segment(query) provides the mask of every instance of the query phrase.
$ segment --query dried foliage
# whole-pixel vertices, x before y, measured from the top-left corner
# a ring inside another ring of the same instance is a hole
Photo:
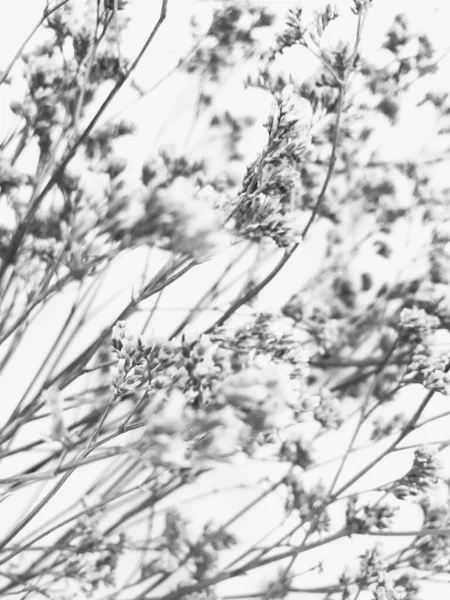
[[[448,157],[449,97],[438,88],[439,55],[428,36],[411,28],[406,15],[398,15],[388,31],[379,58],[364,55],[360,44],[370,23],[371,0],[352,1],[353,28],[346,41],[328,43],[342,16],[331,4],[309,16],[304,7],[291,8],[282,22],[265,7],[241,1],[214,2],[207,27],[201,25],[206,3],[198,1],[198,19],[192,18],[192,48],[171,73],[199,83],[195,122],[207,121],[208,135],[222,143],[223,153],[214,162],[207,140],[192,154],[160,143],[139,167],[119,147],[139,133],[139,125],[104,114],[126,82],[134,83],[134,71],[155,37],[172,36],[165,19],[172,0],[163,0],[137,55],[128,57],[120,48],[133,14],[133,1],[78,2],[48,2],[36,30],[44,31],[43,41],[23,45],[0,79],[3,90],[21,81],[23,93],[10,103],[11,129],[0,145],[0,383],[8,380],[43,308],[75,296],[56,341],[40,339],[33,353],[41,363],[36,376],[24,359],[13,379],[31,382],[12,407],[6,398],[0,433],[0,498],[5,512],[27,498],[22,514],[4,526],[0,543],[0,593],[1,597],[202,600],[239,597],[284,598],[310,592],[325,598],[392,600],[423,598],[423,583],[437,575],[448,581],[450,486],[439,459],[449,442],[409,443],[411,434],[449,415],[450,235],[449,190],[433,168]],[[282,475],[230,517],[224,489],[212,515],[200,507],[194,519],[186,509],[207,476],[227,471],[231,480],[264,461]],[[162,292],[204,263],[228,252],[232,259],[217,281],[205,282],[206,293],[164,337],[152,333]],[[394,162],[376,152],[377,132],[397,126],[411,97],[417,110],[426,104],[438,125],[431,153]],[[273,313],[258,310],[258,297],[305,242],[320,238],[325,251],[312,279],[299,279],[296,293]],[[104,328],[89,307],[104,277],[127,255],[148,257],[129,301]],[[258,119],[218,109],[215,103],[233,71],[246,67],[240,82],[271,105],[259,150],[248,160],[243,143]],[[245,540],[238,522],[277,493],[284,518],[275,533],[262,521],[258,539]],[[313,74],[303,80],[279,68],[284,57],[309,51],[317,61]],[[365,540],[366,550],[355,544],[354,561],[344,550],[342,573],[329,576],[325,564],[336,543]],[[254,590],[230,597],[221,585],[274,565]],[[246,281],[238,269],[237,247],[272,261],[272,270],[252,269]],[[403,447],[412,461],[393,481],[388,466]],[[225,295],[228,274],[239,274],[239,291],[230,302]],[[377,466],[386,466],[384,481],[369,486],[364,478]],[[401,516],[410,507],[421,515],[410,529],[402,529]],[[391,553],[373,537],[404,540]],[[72,345],[75,329],[85,327],[82,343]],[[159,270],[153,267],[153,252],[167,260]],[[147,319],[139,332],[135,318],[144,312]],[[209,314],[209,325],[188,329]],[[416,85],[425,79],[429,84],[424,95]]]

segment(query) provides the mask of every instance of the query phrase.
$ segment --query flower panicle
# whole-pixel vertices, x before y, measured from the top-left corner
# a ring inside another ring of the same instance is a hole
[[[310,107],[307,101],[302,101],[294,95],[291,90],[285,89],[277,97],[277,110],[275,115],[270,118],[267,125],[268,135],[268,142],[260,155],[249,168],[243,182],[238,201],[235,219],[239,234],[250,239],[258,240],[264,237],[272,238],[279,247],[286,247],[295,241],[299,233],[295,226],[295,217],[293,213],[293,191],[299,187],[301,179],[299,166],[306,158],[311,143],[310,126]]]
[[[436,447],[429,445],[416,450],[414,456],[413,465],[406,475],[397,482],[392,491],[396,498],[403,499],[409,496],[416,496],[426,491],[435,485],[439,480],[439,472],[441,466],[438,459],[438,451]]]

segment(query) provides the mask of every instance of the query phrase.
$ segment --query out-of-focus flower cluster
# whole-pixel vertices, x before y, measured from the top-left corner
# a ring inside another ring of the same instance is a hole
[[[326,388],[322,388],[318,394],[319,402],[314,411],[314,418],[326,429],[338,429],[343,422],[344,417],[343,416],[341,404],[336,395]]]
[[[272,372],[264,373],[263,369],[250,368],[228,376],[217,387],[216,403],[196,408],[188,402],[186,397],[179,389],[173,389],[168,394],[162,391],[154,396],[146,414],[147,425],[146,432],[146,452],[153,462],[180,466],[199,465],[202,461],[227,459],[242,450],[247,451],[256,435],[290,423],[293,417],[292,412],[293,397],[288,378],[282,376],[274,365]]]
[[[343,321],[333,314],[332,307],[323,302],[313,300],[302,295],[294,295],[282,309],[284,315],[291,318],[296,322],[298,327],[305,331],[314,342],[318,353],[322,355],[326,355],[331,353],[339,347],[342,348],[345,334]]]
[[[428,569],[447,569],[450,563],[450,548],[449,537],[444,533],[440,534],[437,532],[427,536],[423,536],[417,541],[416,550],[412,555],[411,560],[411,566],[417,569],[427,570]],[[425,495],[421,498],[420,505],[424,515],[423,528],[432,529],[447,529],[450,523],[449,500],[448,486],[445,494],[440,497],[431,493]]]
[[[304,413],[312,410],[308,398],[307,379],[310,375],[309,356],[305,346],[303,333],[291,320],[267,313],[260,313],[254,321],[238,328],[232,337],[227,337],[218,329],[214,334],[221,342],[222,347],[231,353],[231,367],[235,373],[224,380],[224,384],[229,386],[228,390],[231,396],[237,396],[234,400],[230,397],[230,402],[238,402],[241,395],[245,395],[250,402],[255,403],[257,399],[265,404],[265,419],[288,423],[303,418]],[[336,411],[332,419],[330,411],[330,423],[334,417],[338,420]],[[263,394],[261,385],[267,389]],[[269,429],[260,426],[255,429]],[[325,419],[325,403],[323,415]],[[263,408],[261,404],[257,412]],[[272,404],[272,410],[267,411]],[[232,387],[235,391],[231,392]]]
[[[217,564],[220,551],[233,547],[237,543],[236,537],[224,529],[216,528],[210,523],[206,523],[198,536],[193,536],[189,529],[189,523],[177,509],[171,508],[165,512],[163,529],[161,535],[156,538],[150,550],[150,556],[143,568],[144,573],[148,577],[155,574],[169,574],[181,564],[185,565],[190,575],[189,583],[201,580],[213,572]]]
[[[360,556],[359,569],[358,573],[356,576],[356,583],[360,589],[366,589],[372,583],[378,579],[380,573],[384,572],[386,568],[386,562],[380,547],[377,544],[375,547],[366,551]]]
[[[198,408],[196,409],[187,402],[187,397],[179,390],[173,389],[169,392],[160,392],[154,395],[145,412],[146,424],[145,434],[140,443],[140,451],[151,463],[176,468],[199,467],[206,462],[217,460],[227,460],[242,450],[248,442],[250,431],[231,406]]]
[[[346,525],[350,533],[362,533],[376,529],[383,530],[390,528],[397,509],[386,504],[365,504],[358,506],[358,497],[352,496],[348,502],[346,510]]]
[[[402,574],[394,579],[394,584],[395,588],[401,595],[401,600],[420,600],[421,587],[419,583],[420,579],[417,573],[414,569],[411,569],[406,571]]]
[[[98,528],[97,524],[88,516],[79,521],[71,541],[71,550],[65,557],[62,575],[76,583],[81,587],[82,591],[90,597],[98,589],[102,587],[113,587],[115,583],[115,574],[118,561],[123,552],[126,539],[123,534],[106,537]]]
[[[6,157],[0,156],[0,194],[8,194],[12,191],[17,188],[23,183],[27,182],[27,177],[12,165],[10,159],[9,161]]]
[[[359,556],[358,567],[356,571],[352,568],[347,568],[341,576],[339,581],[342,587],[342,599],[348,599],[354,595],[358,595],[363,591],[368,591],[372,592],[370,597],[374,600],[404,600],[410,596],[405,596],[405,591],[418,591],[414,576],[407,574],[401,577],[395,578],[391,576],[388,562],[384,559],[382,549],[378,544],[373,547],[368,549],[364,553]],[[411,595],[411,599],[417,596]]]
[[[221,550],[232,548],[237,542],[236,537],[232,534],[223,529],[215,527],[211,524],[207,523],[198,539],[191,543],[190,550],[191,559],[193,564],[192,573],[194,581],[200,581],[213,572],[218,563],[219,553]]]
[[[30,52],[22,54],[22,76],[27,88],[23,96],[11,102],[10,108],[17,121],[17,130],[22,133],[7,143],[8,158],[3,159],[0,178],[2,192],[6,194],[10,210],[14,213],[16,224],[22,220],[28,208],[28,198],[35,197],[38,189],[42,189],[42,178],[48,178],[48,166],[59,162],[73,142],[84,117],[87,106],[91,103],[100,84],[121,75],[116,54],[116,42],[108,31],[98,39],[93,53],[96,24],[90,10],[81,3],[78,8],[66,3],[45,19],[45,39]],[[60,277],[68,273],[78,280],[95,272],[104,259],[114,254],[117,249],[105,227],[106,200],[104,190],[90,195],[81,177],[71,173],[70,168],[58,174],[56,184],[40,205],[35,217],[28,225],[27,234],[16,262],[16,273],[22,278],[26,294],[31,297],[50,274]],[[107,163],[111,163],[112,143],[118,137],[132,131],[116,125],[100,127],[82,140],[86,158],[96,163],[91,172],[98,171],[98,157],[104,161],[99,170]],[[12,167],[27,147],[37,148],[36,164],[32,174],[23,173]],[[84,173],[91,171],[84,164]],[[119,173],[116,160],[115,176]],[[123,18],[118,25],[120,29],[124,22]],[[0,255],[2,239],[0,235]]]
[[[198,72],[208,76],[213,81],[219,80],[224,70],[244,60],[248,60],[257,50],[257,30],[271,25],[274,18],[267,8],[250,3],[226,0],[219,8],[214,10],[210,27],[205,34],[199,36],[199,44],[192,56],[186,62],[184,67],[189,73]]]
[[[246,368],[225,378],[218,392],[223,395],[224,403],[232,405],[244,421],[249,424],[255,433],[285,427],[293,422],[295,408],[298,403],[298,399],[294,393],[288,372],[279,365],[272,365],[268,362]]]
[[[385,438],[395,432],[399,430],[407,424],[407,419],[405,415],[401,413],[396,413],[388,419],[385,419],[381,417],[376,418],[373,423],[373,430],[371,435],[371,439],[375,441],[379,441]]]
[[[189,179],[179,176],[168,186],[149,191],[145,204],[145,212],[143,218],[138,224],[133,234],[156,243],[161,247],[190,256],[198,262],[209,258],[229,245],[231,240],[223,227],[221,212],[215,208],[215,203],[217,194],[211,186],[200,186]]]
[[[392,581],[387,580],[383,572],[378,578],[375,589],[373,593],[373,600],[405,600],[405,596],[403,592],[399,587],[400,586],[394,585]]]
[[[197,161],[190,161],[183,156],[176,156],[162,150],[143,165],[140,187],[130,191],[119,178],[111,190],[110,208],[107,221],[111,221],[112,236],[125,247],[142,244],[155,245],[165,249],[184,254],[200,262],[210,257],[230,244],[232,240],[223,227],[225,219],[224,200],[220,191],[205,179],[203,162]]]
[[[404,343],[418,344],[424,341],[425,338],[439,327],[439,319],[433,315],[428,314],[425,310],[415,307],[409,308],[405,308],[401,311],[399,321],[399,340]]]
[[[113,329],[112,350],[119,360],[113,371],[112,381],[117,397],[132,397],[137,387],[144,391],[148,399],[145,410],[146,432],[144,445],[147,458],[154,463],[184,466],[203,460],[227,458],[240,451],[250,451],[253,443],[260,436],[293,425],[309,407],[301,400],[306,391],[306,379],[309,373],[308,357],[303,348],[301,339],[292,328],[286,328],[286,323],[269,315],[258,315],[255,322],[232,332],[219,329],[190,343],[184,341],[156,341],[150,344],[128,332],[124,322],[119,322]],[[319,421],[334,427],[340,423],[340,418],[333,398],[324,398],[322,407],[317,414]]]
[[[25,75],[29,85],[29,91],[23,102],[14,103],[14,111],[26,120],[33,134],[37,137],[42,159],[48,157],[60,133],[66,114],[75,120],[82,116],[86,105],[91,102],[100,83],[109,79],[115,79],[120,76],[119,60],[116,55],[113,38],[108,32],[90,61],[89,60],[93,44],[95,23],[88,12],[83,15],[70,5],[65,5],[63,10],[56,11],[46,20],[47,32],[51,32],[50,38],[31,53],[23,55],[25,66]],[[80,95],[80,85],[85,87]],[[124,20],[118,25],[122,27]]]
[[[305,485],[301,476],[297,475],[293,475],[286,478],[286,483],[288,494],[285,507],[287,512],[297,511],[300,519],[314,524],[315,530],[319,532],[327,532],[330,527],[330,518],[327,510],[324,504],[327,496],[327,491],[323,482],[319,482],[308,489]]]
[[[271,238],[280,247],[290,246],[302,232],[295,225],[294,191],[300,184],[300,164],[305,160],[310,144],[309,122],[310,116],[308,103],[297,98],[286,88],[277,99],[277,114],[270,119],[267,127],[269,139],[261,154],[249,168],[243,182],[234,216],[236,228],[240,235],[255,240],[260,240],[265,237]]]
[[[36,51],[23,57],[25,65],[25,75],[29,83],[29,94],[22,103],[15,103],[14,112],[21,115],[32,128],[34,135],[37,137],[42,159],[48,159],[52,147],[61,131],[65,113],[63,104],[61,100],[62,92],[66,100],[73,99],[74,89],[75,65],[67,65],[66,69],[63,69],[63,58],[58,48],[50,44],[44,44]]]
[[[432,238],[432,245],[430,253],[430,279],[435,283],[449,285],[450,281],[450,222],[444,209],[443,220],[437,223],[433,231]]]
[[[282,460],[288,461],[294,465],[299,466],[303,469],[306,469],[312,466],[315,462],[315,448],[314,443],[303,435],[297,435],[292,439],[288,439],[283,442],[280,448],[279,455]],[[307,405],[305,408],[305,402],[302,402],[302,406],[307,416],[310,411]]]
[[[403,13],[397,15],[392,26],[388,32],[383,46],[399,59],[397,67],[403,76],[408,75],[412,76],[415,70],[421,76],[431,72],[435,71],[436,67],[432,60],[433,54],[433,46],[431,41],[426,35],[422,34],[416,35],[412,33],[407,14]],[[411,56],[408,52],[411,47],[418,47],[415,55]],[[416,41],[416,46],[412,42]]]

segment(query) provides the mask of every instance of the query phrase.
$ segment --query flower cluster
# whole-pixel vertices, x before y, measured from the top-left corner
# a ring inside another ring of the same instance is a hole
[[[373,430],[370,438],[374,441],[379,441],[385,438],[406,425],[407,420],[404,414],[400,413],[397,413],[387,420],[380,418],[374,419],[373,426]]]
[[[199,536],[195,538],[189,530],[189,523],[176,508],[170,508],[165,512],[163,529],[161,535],[156,539],[152,549],[155,557],[148,563],[144,565],[144,570],[147,577],[156,574],[168,574],[178,567],[182,563],[186,565],[191,574],[190,582],[200,580],[209,574],[216,566],[220,551],[233,547],[237,541],[235,536],[223,529],[217,529],[210,523],[205,524]]]
[[[62,126],[64,115],[63,106],[59,89],[63,89],[67,98],[68,88],[73,87],[75,71],[67,65],[66,69],[62,69],[63,59],[57,49],[49,44],[44,44],[34,53],[23,57],[25,65],[25,75],[29,84],[29,95],[20,107],[16,107],[31,125],[37,138],[42,157],[48,157],[51,149],[56,140],[56,135]]]
[[[417,550],[411,560],[411,566],[417,569],[438,569],[447,568],[450,563],[450,545],[448,536],[444,534],[440,535],[438,533],[421,537],[417,542]],[[450,524],[449,503],[448,490],[445,498],[433,497],[430,493],[422,497],[420,503],[424,516],[423,527],[433,529],[448,528]]]
[[[177,468],[197,466],[210,461],[227,460],[245,447],[250,435],[249,429],[230,405],[220,408],[212,407],[201,409],[194,409],[180,390],[172,389],[169,393],[161,392],[155,395],[146,410],[146,430],[141,445],[141,449],[152,464],[159,464]]]
[[[136,337],[128,331],[125,321],[120,321],[113,327],[111,344],[113,352],[118,359],[117,365],[111,379],[111,383],[115,389],[117,394],[121,395],[126,392],[134,389],[138,386],[142,384],[146,377],[148,366],[147,358],[148,352],[141,337]]]
[[[302,102],[285,89],[277,99],[277,113],[268,122],[268,142],[261,154],[249,168],[242,185],[234,218],[239,234],[250,239],[259,240],[265,237],[271,238],[280,247],[289,246],[298,236],[300,232],[292,222],[295,217],[293,203],[293,192],[300,184],[299,164],[305,159],[310,143],[308,115],[310,108],[307,102]]]
[[[285,30],[277,36],[276,43],[277,41],[277,51],[279,52],[294,45],[299,44],[305,45],[305,41],[304,37],[306,32],[306,28],[302,22],[303,10],[301,7],[296,9],[290,9],[286,19]]]
[[[184,467],[188,465],[187,455],[188,449],[185,437],[190,414],[186,408],[186,397],[178,390],[174,389],[168,394],[162,392],[155,395],[152,403],[146,408],[146,427],[140,449],[145,458],[152,464],[169,466]]]
[[[336,396],[326,388],[321,388],[319,395],[320,401],[318,405],[314,410],[314,417],[325,429],[337,429],[341,426],[343,419],[341,404]]]
[[[405,572],[401,575],[394,579],[394,585],[396,589],[402,594],[402,600],[406,598],[409,600],[420,600],[420,594],[419,596],[421,590],[419,582],[419,577],[414,569],[412,569]]]
[[[147,458],[154,464],[187,466],[198,461],[227,459],[240,450],[250,452],[253,442],[261,435],[292,425],[302,410],[299,394],[308,372],[307,358],[295,336],[276,328],[267,316],[260,316],[252,326],[241,328],[230,338],[217,332],[210,336],[204,335],[193,342],[155,342],[150,349],[141,340],[127,333],[124,323],[117,324],[113,336],[113,350],[120,360],[113,381],[120,394],[142,384],[146,386],[149,399],[146,409],[146,433],[142,442]],[[274,336],[265,338],[264,332],[270,329]],[[251,350],[247,344],[253,340]]]
[[[440,466],[438,459],[438,452],[436,448],[432,446],[426,446],[416,450],[412,467],[406,475],[397,482],[392,491],[396,498],[403,499],[409,496],[416,496],[420,493],[425,491],[437,483]]]
[[[196,415],[191,426],[191,433],[193,441],[190,452],[192,463],[197,455],[199,461],[227,460],[241,450],[247,451],[253,433],[246,424],[240,413],[231,406],[225,407],[213,410],[206,410]]]
[[[375,547],[364,552],[360,557],[359,569],[356,578],[356,582],[361,589],[367,588],[372,582],[378,578],[379,574],[385,571],[386,565],[379,546],[375,546]]]
[[[353,6],[351,10],[356,15],[360,13],[361,11],[365,10],[369,7],[372,2],[372,0],[353,0]]]
[[[212,525],[207,523],[201,535],[190,547],[190,556],[192,573],[194,580],[199,581],[211,573],[217,565],[220,551],[226,549],[233,547],[237,542],[236,537],[225,530],[212,528]]]
[[[417,344],[422,342],[425,338],[439,327],[439,318],[429,314],[424,310],[415,306],[411,308],[405,308],[401,311],[399,321],[399,340],[405,343]]]
[[[167,574],[173,572],[189,551],[190,542],[190,538],[188,530],[188,523],[178,509],[174,508],[170,508],[165,511],[162,533],[154,540],[153,547],[149,544],[149,557],[142,566],[141,569],[143,576],[148,577],[158,574]]]
[[[324,505],[326,498],[326,489],[324,484],[320,482],[309,489],[305,488],[302,478],[299,476],[293,475],[286,479],[286,484],[288,491],[288,497],[286,503],[286,509],[289,513],[296,509],[301,520],[307,520],[311,523],[314,523],[316,531],[321,532],[328,532],[330,525],[330,517]]]
[[[232,405],[242,418],[252,429],[255,433],[269,431],[275,428],[282,428],[294,422],[294,409],[297,403],[296,397],[293,391],[289,374],[281,366],[264,362],[244,369],[225,378],[220,387],[219,393],[223,396],[223,403]]]
[[[86,156],[90,159],[105,159],[112,153],[114,141],[120,138],[134,133],[136,128],[132,122],[123,119],[111,123],[109,122],[97,128],[87,137],[85,145]]]
[[[450,282],[449,269],[450,271],[450,223],[446,215],[445,215],[440,223],[434,228],[432,236],[432,245],[429,257],[430,263],[430,277],[433,283],[448,285]]]
[[[373,593],[373,600],[404,600],[405,596],[398,586],[387,580],[386,579],[384,574],[379,576],[376,585],[376,587]]]
[[[257,42],[256,35],[257,29],[270,26],[273,21],[273,15],[264,7],[248,3],[227,0],[218,8],[214,11],[211,24],[207,32],[202,37],[198,48],[185,64],[186,70],[191,73],[200,71],[210,77],[213,82],[219,80],[222,71],[240,60],[248,58],[255,53]]]
[[[59,180],[59,187],[62,198],[57,197],[53,203],[42,205],[35,221],[30,229],[30,241],[27,245],[30,255],[36,257],[44,264],[49,264],[57,268],[61,262],[75,279],[94,274],[107,259],[115,256],[119,249],[117,242],[113,239],[117,223],[122,217],[117,213],[124,212],[125,206],[113,206],[113,201],[110,202],[109,193],[112,183],[109,175],[87,169],[81,174],[68,170]],[[105,163],[105,167],[112,166],[113,156]]]
[[[205,166],[204,161],[192,160],[183,155],[176,154],[165,149],[161,149],[158,153],[149,157],[142,167],[141,179],[143,184],[153,189],[160,187],[169,187],[179,177],[193,180],[198,183],[202,182],[205,176]]]
[[[202,407],[216,402],[218,384],[232,371],[230,362],[231,352],[221,347],[209,335],[203,335],[193,343],[169,341],[162,341],[154,344],[149,366],[151,388],[157,390],[169,390],[173,388],[181,390],[186,396],[191,404],[196,407]]]
[[[206,260],[229,245],[230,239],[223,227],[221,213],[215,207],[216,194],[211,187],[200,186],[190,179],[180,176],[175,178],[171,184],[154,188],[150,183],[144,203],[144,215],[136,224],[132,233],[134,237],[140,238],[148,243],[155,243],[166,249],[184,254],[199,262]]]
[[[164,540],[164,544],[172,555],[179,557],[183,555],[188,550],[188,543],[187,522],[176,508],[170,508],[165,513],[165,523],[162,538]]]
[[[348,501],[346,512],[346,525],[350,533],[362,533],[370,531],[374,529],[383,530],[388,529],[391,525],[396,512],[396,508],[383,504],[373,505],[367,504],[357,507],[358,500],[356,496],[352,496]]]
[[[444,354],[435,355],[427,346],[421,344],[414,350],[411,361],[407,367],[407,371],[404,377],[404,382],[421,383],[426,389],[446,395],[450,395],[450,376],[447,371],[449,360],[448,355]]]
[[[308,361],[309,355],[305,349],[303,335],[299,328],[290,320],[278,315],[263,312],[258,314],[254,320],[248,324],[239,327],[230,340],[220,335],[220,331],[216,332],[217,339],[221,339],[222,346],[233,352],[232,362],[235,369],[239,369],[249,365],[256,355],[266,355],[276,364],[288,364],[293,366],[293,377],[304,380],[309,376],[310,372]]]
[[[0,155],[0,193],[5,194],[9,194],[13,190],[19,187],[23,183],[27,180],[27,177],[12,165],[10,160]]]
[[[288,461],[294,465],[299,466],[303,469],[306,469],[315,463],[314,446],[312,442],[301,437],[303,436],[298,436],[292,440],[287,440],[282,443],[279,454],[281,459]]]
[[[124,550],[125,536],[121,534],[106,538],[103,533],[99,531],[97,524],[89,518],[83,518],[77,525],[72,542],[73,549],[67,554],[64,561],[63,576],[79,583],[84,593],[90,595],[101,586],[113,587],[115,583],[115,573],[118,561]]]
[[[326,355],[332,353],[335,348],[342,348],[345,333],[342,319],[337,318],[333,315],[332,308],[324,302],[315,301],[300,295],[294,295],[282,309],[283,314],[297,322],[299,327],[308,333],[310,337],[314,342],[317,348],[317,352],[322,355]]]
[[[303,18],[303,8],[290,9],[287,16],[284,31],[279,34],[276,39],[276,53],[281,52],[285,49],[295,45],[309,46],[312,43],[318,46],[325,30],[331,21],[332,21],[338,16],[335,7],[328,3],[323,12],[315,12],[313,22],[304,25]]]
[[[16,311],[20,314],[22,309],[21,300],[28,300],[34,297],[38,291],[45,273],[48,272],[48,268],[55,264],[54,261],[60,257],[63,250],[63,244],[53,239],[43,240],[35,239],[31,236],[28,236],[24,244],[24,248],[16,263],[16,273],[24,294],[22,297],[18,295],[12,308],[12,317]]]

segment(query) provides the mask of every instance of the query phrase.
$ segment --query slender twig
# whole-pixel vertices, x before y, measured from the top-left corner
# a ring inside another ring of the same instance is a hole
[[[52,499],[67,480],[74,472],[77,467],[75,466],[65,473],[55,485],[46,495],[12,530],[0,543],[0,550],[6,547],[12,539],[14,539],[28,524],[48,503]],[[77,460],[83,460],[89,456],[96,448],[124,433],[124,431],[118,430],[99,441],[91,440],[88,446],[79,456]],[[126,431],[129,431],[136,428],[143,427],[143,423],[135,423],[127,426]]]
[[[204,294],[198,301],[196,305],[192,308],[188,314],[177,327],[169,336],[169,340],[173,339],[178,336],[189,323],[195,315],[201,308],[205,301],[218,291],[220,285],[232,268],[236,266],[249,250],[249,246],[245,246],[243,250],[234,261],[230,261],[224,270],[219,276],[216,281]]]

